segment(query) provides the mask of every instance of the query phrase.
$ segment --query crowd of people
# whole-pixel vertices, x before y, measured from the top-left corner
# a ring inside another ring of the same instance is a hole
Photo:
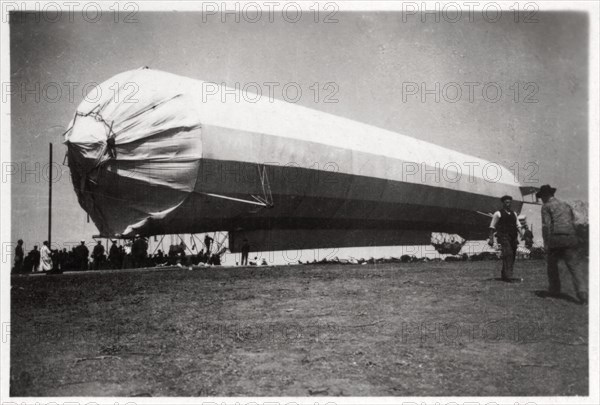
[[[153,267],[177,265],[187,266],[204,264],[209,265],[221,265],[221,257],[220,252],[210,253],[210,248],[214,239],[209,237],[205,238],[206,252],[203,248],[198,254],[186,254],[186,246],[183,241],[179,244],[171,245],[166,255],[160,248],[154,254],[148,254],[148,242],[146,238],[137,235],[134,239],[120,246],[114,239],[107,253],[102,241],[98,240],[90,251],[84,240],[70,250],[64,249],[50,249],[49,241],[44,241],[41,249],[36,245],[25,255],[23,240],[19,239],[15,252],[14,266],[12,271],[16,274],[44,272],[49,273],[60,273],[64,271],[75,271]]]

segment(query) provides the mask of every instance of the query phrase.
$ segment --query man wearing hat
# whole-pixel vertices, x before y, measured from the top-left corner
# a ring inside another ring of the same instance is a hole
[[[110,263],[112,269],[118,269],[121,267],[119,264],[120,253],[118,245],[116,240],[112,240],[112,245],[109,251],[108,259]]]
[[[549,283],[549,293],[553,296],[559,296],[561,291],[560,274],[557,263],[563,259],[572,276],[577,296],[581,304],[586,304],[588,300],[587,284],[584,278],[584,272],[580,262],[580,257],[578,249],[578,240],[574,223],[574,215],[570,206],[554,197],[556,188],[544,184],[536,194],[536,198],[541,198],[543,202],[542,211],[542,230],[545,248],[547,253],[547,268]]]
[[[77,270],[88,270],[89,268],[89,264],[88,260],[89,256],[89,250],[86,245],[85,240],[81,240],[81,241],[80,245],[75,248],[79,269]]]
[[[502,270],[501,277],[503,281],[509,282],[520,281],[513,278],[513,270],[518,244],[518,236],[522,231],[522,227],[515,213],[511,208],[513,198],[510,196],[506,195],[500,198],[503,205],[502,209],[494,213],[492,219],[490,226],[490,231],[488,244],[493,247],[493,238],[495,233],[502,250]]]
[[[527,219],[526,215],[522,214],[518,216],[519,223],[521,224],[521,225],[523,232],[522,240],[525,242],[525,247],[530,250],[533,246],[534,240],[534,236],[527,223]]]

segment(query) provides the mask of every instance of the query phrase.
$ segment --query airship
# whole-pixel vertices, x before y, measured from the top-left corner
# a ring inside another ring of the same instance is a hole
[[[78,202],[94,222],[102,237],[123,238],[158,235],[228,232],[230,251],[238,253],[245,238],[258,250],[279,250],[361,246],[429,245],[432,231],[457,234],[466,239],[484,239],[488,232],[489,212],[498,208],[500,196],[507,194],[515,197],[513,208],[519,213],[529,191],[515,180],[513,173],[501,165],[401,134],[285,101],[262,97],[244,98],[229,96],[235,89],[147,68],[123,72],[98,85],[78,107],[65,135],[69,167]]]

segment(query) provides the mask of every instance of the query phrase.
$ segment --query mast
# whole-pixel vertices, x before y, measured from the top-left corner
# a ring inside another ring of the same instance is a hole
[[[53,144],[49,142],[49,183],[48,206],[48,238],[47,238],[49,246],[51,249],[52,235],[52,194],[53,172]]]

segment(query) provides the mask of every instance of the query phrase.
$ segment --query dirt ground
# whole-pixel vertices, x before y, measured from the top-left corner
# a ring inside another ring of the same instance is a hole
[[[535,295],[547,287],[544,261],[519,261],[515,273],[525,281],[511,285],[498,280],[500,261],[359,265],[320,265],[276,267],[149,270],[122,272],[96,272],[12,278],[11,339],[11,396],[454,396],[568,396],[588,394],[588,310],[566,296],[562,300]],[[573,296],[571,282],[563,272],[565,292]]]

